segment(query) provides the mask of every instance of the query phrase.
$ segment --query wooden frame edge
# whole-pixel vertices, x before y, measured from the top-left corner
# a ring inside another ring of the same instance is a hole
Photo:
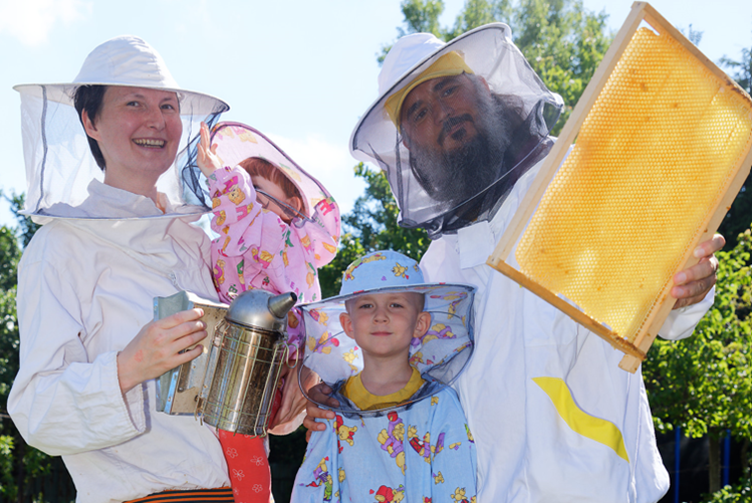
[[[578,323],[608,342],[616,349],[636,358],[644,359],[646,354],[634,345],[606,327],[602,324],[543,287],[509,265],[502,261],[494,265],[489,264],[497,270],[569,316]]]
[[[736,91],[745,94],[749,99],[749,94],[723,71],[716,64],[700,51],[698,47],[689,40],[667,20],[654,8],[649,3],[643,2],[635,2],[635,4],[641,3],[644,4],[644,19],[655,28],[658,29],[658,25],[665,30],[676,40],[680,43],[709,70],[722,80]]]
[[[626,354],[618,367],[634,373],[644,359],[658,332],[675,305],[668,298],[673,282],[669,283],[660,295],[659,307],[645,322],[644,328],[637,333],[633,344],[607,329],[601,324],[553,294],[510,266],[506,262],[514,247],[578,133],[587,115],[640,24],[645,21],[657,31],[664,31],[680,43],[708,69],[735,91],[744,94],[749,99],[749,95],[647,2],[634,2],[630,13],[620,29],[565,125],[557,141],[518,207],[527,209],[522,212],[516,212],[486,264],[506,275],[554,306]],[[683,270],[699,262],[693,256],[694,248],[715,233],[748,175],[752,164],[752,150],[750,150],[727,187],[724,195],[705,223],[707,229],[696,237],[678,270]]]
[[[706,240],[716,232],[752,169],[752,149],[750,149],[738,168],[736,173],[727,187],[724,195],[707,221],[705,230],[699,234],[688,251],[688,256],[678,270],[683,270],[695,264],[700,260],[694,258],[693,253],[695,247]],[[650,322],[646,330],[641,330],[633,343],[646,354],[657,336],[660,329],[673,308],[675,302],[668,303],[664,298],[657,313]],[[619,367],[630,372],[634,373],[642,361],[630,355],[626,355],[619,363]],[[664,295],[668,295],[672,285],[669,285]]]

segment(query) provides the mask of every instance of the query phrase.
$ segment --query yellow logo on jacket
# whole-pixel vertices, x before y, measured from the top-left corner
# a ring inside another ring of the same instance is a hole
[[[612,422],[592,416],[583,411],[577,406],[567,385],[561,378],[545,377],[532,378],[549,397],[561,417],[573,431],[613,449],[618,456],[629,462],[628,455],[621,432]]]

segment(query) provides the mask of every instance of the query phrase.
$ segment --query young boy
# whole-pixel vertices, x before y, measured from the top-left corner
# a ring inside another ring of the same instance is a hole
[[[464,285],[426,284],[415,261],[395,251],[373,252],[352,263],[344,273],[340,295],[303,308],[306,327],[307,349],[303,364],[315,371],[333,388],[340,405],[325,431],[312,433],[304,462],[297,474],[292,497],[292,502],[474,502],[476,491],[476,462],[475,447],[457,396],[448,386],[459,374],[472,353],[472,304],[474,288]]]

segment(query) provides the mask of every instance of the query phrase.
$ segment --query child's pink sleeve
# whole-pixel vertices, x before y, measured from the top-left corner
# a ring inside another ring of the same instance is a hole
[[[271,284],[270,267],[281,261],[280,252],[284,244],[284,232],[287,227],[274,213],[262,210],[248,174],[241,167],[217,169],[209,179],[209,187],[213,208],[212,229],[220,235],[212,243],[213,278],[221,299],[225,302],[230,302],[233,296],[249,288],[259,288],[277,293],[288,290],[276,291],[280,284]]]
[[[286,251],[290,261],[299,261],[305,263],[306,288],[303,289],[303,297],[301,302],[313,302],[321,300],[321,291],[318,276],[318,269],[331,261],[336,253],[339,236],[339,212],[336,204],[330,199],[324,199],[319,202],[314,209],[311,220],[293,222],[290,227],[295,239],[289,240],[289,244],[294,244],[297,248],[287,247]]]
[[[327,264],[333,259],[337,252],[340,234],[340,220],[339,209],[336,203],[329,197],[318,202],[315,207],[312,217],[313,222],[307,220],[302,229],[309,239],[307,241],[301,233],[301,240],[311,248],[315,262],[316,268],[320,268]]]
[[[226,167],[217,170],[208,178],[209,190],[212,200],[212,210],[214,214],[211,224],[213,230],[219,234],[227,235],[232,224],[253,220],[261,211],[261,206],[257,203],[255,190],[251,182],[250,177],[245,170],[238,167],[232,168]]]

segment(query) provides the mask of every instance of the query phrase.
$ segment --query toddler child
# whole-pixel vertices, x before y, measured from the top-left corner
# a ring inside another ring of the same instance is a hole
[[[317,372],[334,391],[333,396],[340,404],[326,430],[312,432],[305,459],[296,477],[292,499],[293,503],[310,502],[474,502],[476,491],[476,461],[475,446],[457,395],[449,386],[465,365],[472,351],[472,316],[473,286],[425,283],[417,262],[396,252],[382,251],[369,254],[351,264],[345,271],[339,296],[303,306],[307,345],[304,365]]]
[[[340,227],[339,211],[334,201],[321,184],[303,170],[262,134],[246,125],[226,122],[217,124],[210,133],[206,125],[202,124],[196,162],[207,178],[214,214],[211,227],[220,236],[212,242],[213,279],[221,300],[229,304],[235,296],[246,289],[258,288],[279,294],[291,291],[297,294],[299,303],[319,300],[321,296],[317,270],[330,261],[336,253]],[[225,455],[236,501],[269,501],[271,497],[271,479],[264,439],[219,430],[219,436]],[[290,361],[297,361],[298,351],[303,338],[299,311],[293,310],[288,317],[288,334],[291,350]],[[298,393],[297,385],[289,392]]]

